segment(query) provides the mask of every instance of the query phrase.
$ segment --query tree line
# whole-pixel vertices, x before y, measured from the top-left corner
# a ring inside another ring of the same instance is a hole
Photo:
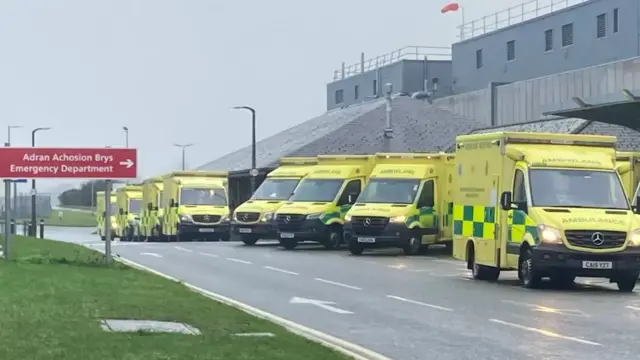
[[[106,180],[94,180],[92,181],[88,181],[84,183],[78,188],[69,189],[61,193],[58,197],[60,204],[64,206],[85,206],[83,207],[95,206],[95,194],[99,191],[105,191]]]

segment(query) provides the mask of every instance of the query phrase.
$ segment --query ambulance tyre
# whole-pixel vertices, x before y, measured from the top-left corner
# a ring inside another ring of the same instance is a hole
[[[619,275],[615,280],[617,284],[619,291],[624,292],[631,292],[634,290],[636,283],[638,279],[638,272],[632,272],[630,273],[624,273]]]
[[[407,244],[403,247],[403,251],[405,255],[415,255],[420,254],[422,247],[421,235],[419,231],[420,230],[416,230],[411,233]]]
[[[525,244],[521,251],[518,270],[519,274],[519,279],[521,279],[522,285],[525,288],[532,289],[539,288],[541,284],[542,280],[541,274],[537,271],[533,265],[532,260],[532,252],[530,248]]]
[[[281,239],[283,238],[279,239],[279,244],[280,242],[281,246],[287,250],[292,250],[296,248],[298,244],[298,241],[295,239]]]
[[[341,226],[337,224],[330,225],[330,227],[326,238],[323,244],[326,250],[336,250],[340,249],[340,247],[343,241],[343,230]]]
[[[255,245],[259,239],[258,237],[250,235],[241,235],[241,240],[245,245],[250,246]]]
[[[351,254],[354,255],[360,255],[364,252],[364,247],[360,244],[357,242],[357,238],[351,237],[348,242],[348,248]]]
[[[469,241],[467,245],[467,258],[468,266],[472,271],[472,275],[474,279],[479,280],[491,281],[495,281],[499,278],[500,272],[498,268],[477,264],[475,261],[475,248],[473,242]]]

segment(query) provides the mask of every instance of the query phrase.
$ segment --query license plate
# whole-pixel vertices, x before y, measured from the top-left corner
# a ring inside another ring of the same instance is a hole
[[[374,243],[376,242],[375,238],[369,237],[358,237],[357,241],[360,243]]]
[[[204,233],[210,233],[215,232],[215,229],[209,228],[203,228],[199,229],[199,232]]]
[[[252,229],[248,228],[240,228],[239,231],[241,233],[251,233],[252,231]]]
[[[294,238],[294,234],[292,233],[280,233],[280,237],[283,238]]]
[[[582,264],[582,268],[589,269],[613,269],[612,262],[600,261],[599,261],[583,261]]]

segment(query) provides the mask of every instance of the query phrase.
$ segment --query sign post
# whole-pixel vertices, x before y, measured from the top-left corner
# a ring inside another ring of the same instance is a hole
[[[31,147],[27,148],[5,147],[0,149],[0,177],[5,179],[6,194],[10,194],[10,179],[44,179],[65,178],[88,179],[107,179],[105,192],[106,200],[105,222],[106,226],[105,251],[107,264],[111,263],[111,204],[110,199],[112,180],[117,179],[137,179],[137,149],[131,148],[39,148]],[[9,240],[10,224],[9,216],[10,202],[9,197],[5,195],[5,241],[4,250],[5,258],[8,259],[10,246]]]
[[[10,246],[11,226],[10,222],[11,214],[11,180],[4,180],[5,188],[5,200],[4,223],[4,234],[3,255],[6,261],[10,261]]]

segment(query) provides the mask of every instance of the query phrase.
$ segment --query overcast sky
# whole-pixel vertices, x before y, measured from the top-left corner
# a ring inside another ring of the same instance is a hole
[[[342,62],[357,63],[361,51],[371,57],[408,45],[448,46],[456,40],[456,27],[461,21],[461,13],[440,14],[440,9],[447,1],[421,0],[388,1],[370,0],[327,0],[319,2],[284,0],[256,1],[177,0],[2,0],[0,6],[0,126],[25,125],[24,129],[13,130],[13,145],[30,145],[30,129],[46,125],[54,129],[38,134],[37,143],[41,147],[124,146],[125,138],[122,126],[130,127],[130,146],[139,148],[139,176],[145,177],[169,171],[180,166],[180,152],[171,143],[195,143],[188,151],[188,165],[196,167],[250,143],[250,114],[229,110],[234,105],[251,105],[258,110],[258,139],[263,138],[323,113],[325,109],[325,85]],[[517,0],[467,1],[461,1],[467,21],[522,3]],[[62,181],[41,181],[41,191],[59,187]]]

